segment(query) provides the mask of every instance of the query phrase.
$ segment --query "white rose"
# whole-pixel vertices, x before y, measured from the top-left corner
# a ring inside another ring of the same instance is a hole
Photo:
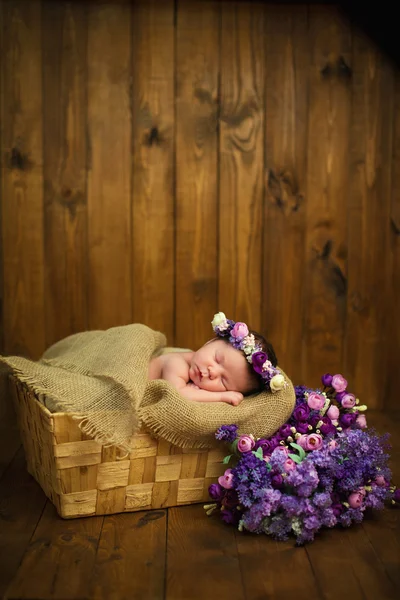
[[[278,391],[284,388],[285,384],[285,380],[283,375],[280,374],[274,375],[270,381],[270,387],[272,392]]]
[[[213,328],[217,327],[226,322],[227,319],[226,318],[225,314],[222,312],[220,312],[215,314],[213,319],[211,323]]]

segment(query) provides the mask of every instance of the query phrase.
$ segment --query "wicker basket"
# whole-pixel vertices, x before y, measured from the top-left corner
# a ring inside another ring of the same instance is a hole
[[[126,458],[118,460],[122,454],[114,447],[105,447],[83,434],[70,413],[50,413],[26,386],[12,378],[11,383],[28,471],[37,481],[63,518],[73,518],[161,508],[203,502],[208,499],[208,487],[224,470],[222,463],[223,453],[218,450],[199,450],[179,448],[161,439],[156,439],[145,432],[140,432],[132,438],[132,452]]]

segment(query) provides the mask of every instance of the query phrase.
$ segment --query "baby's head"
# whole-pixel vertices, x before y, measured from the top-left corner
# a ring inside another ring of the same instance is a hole
[[[233,346],[228,337],[216,337],[208,342],[192,355],[189,373],[190,379],[201,389],[218,392],[229,391],[236,391],[246,395],[265,389],[265,383],[261,376],[255,371],[252,364],[247,360],[244,351]],[[268,359],[275,368],[277,364],[277,359],[272,345],[261,335],[253,331],[249,331],[249,335],[253,335],[257,347],[268,356]]]

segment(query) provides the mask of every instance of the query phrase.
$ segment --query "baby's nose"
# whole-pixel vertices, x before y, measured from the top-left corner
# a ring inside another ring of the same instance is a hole
[[[217,368],[216,366],[209,366],[208,369],[209,378],[211,379],[215,379],[218,375]]]

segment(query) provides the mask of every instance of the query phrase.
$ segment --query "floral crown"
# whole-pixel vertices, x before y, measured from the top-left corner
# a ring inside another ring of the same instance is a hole
[[[215,314],[212,322],[211,322],[214,332],[220,337],[228,340],[233,347],[243,352],[247,360],[252,366],[254,370],[264,381],[266,388],[274,392],[281,390],[287,385],[281,370],[273,366],[267,355],[256,342],[254,335],[250,333],[247,325],[242,322],[236,322],[227,318],[223,312]]]

